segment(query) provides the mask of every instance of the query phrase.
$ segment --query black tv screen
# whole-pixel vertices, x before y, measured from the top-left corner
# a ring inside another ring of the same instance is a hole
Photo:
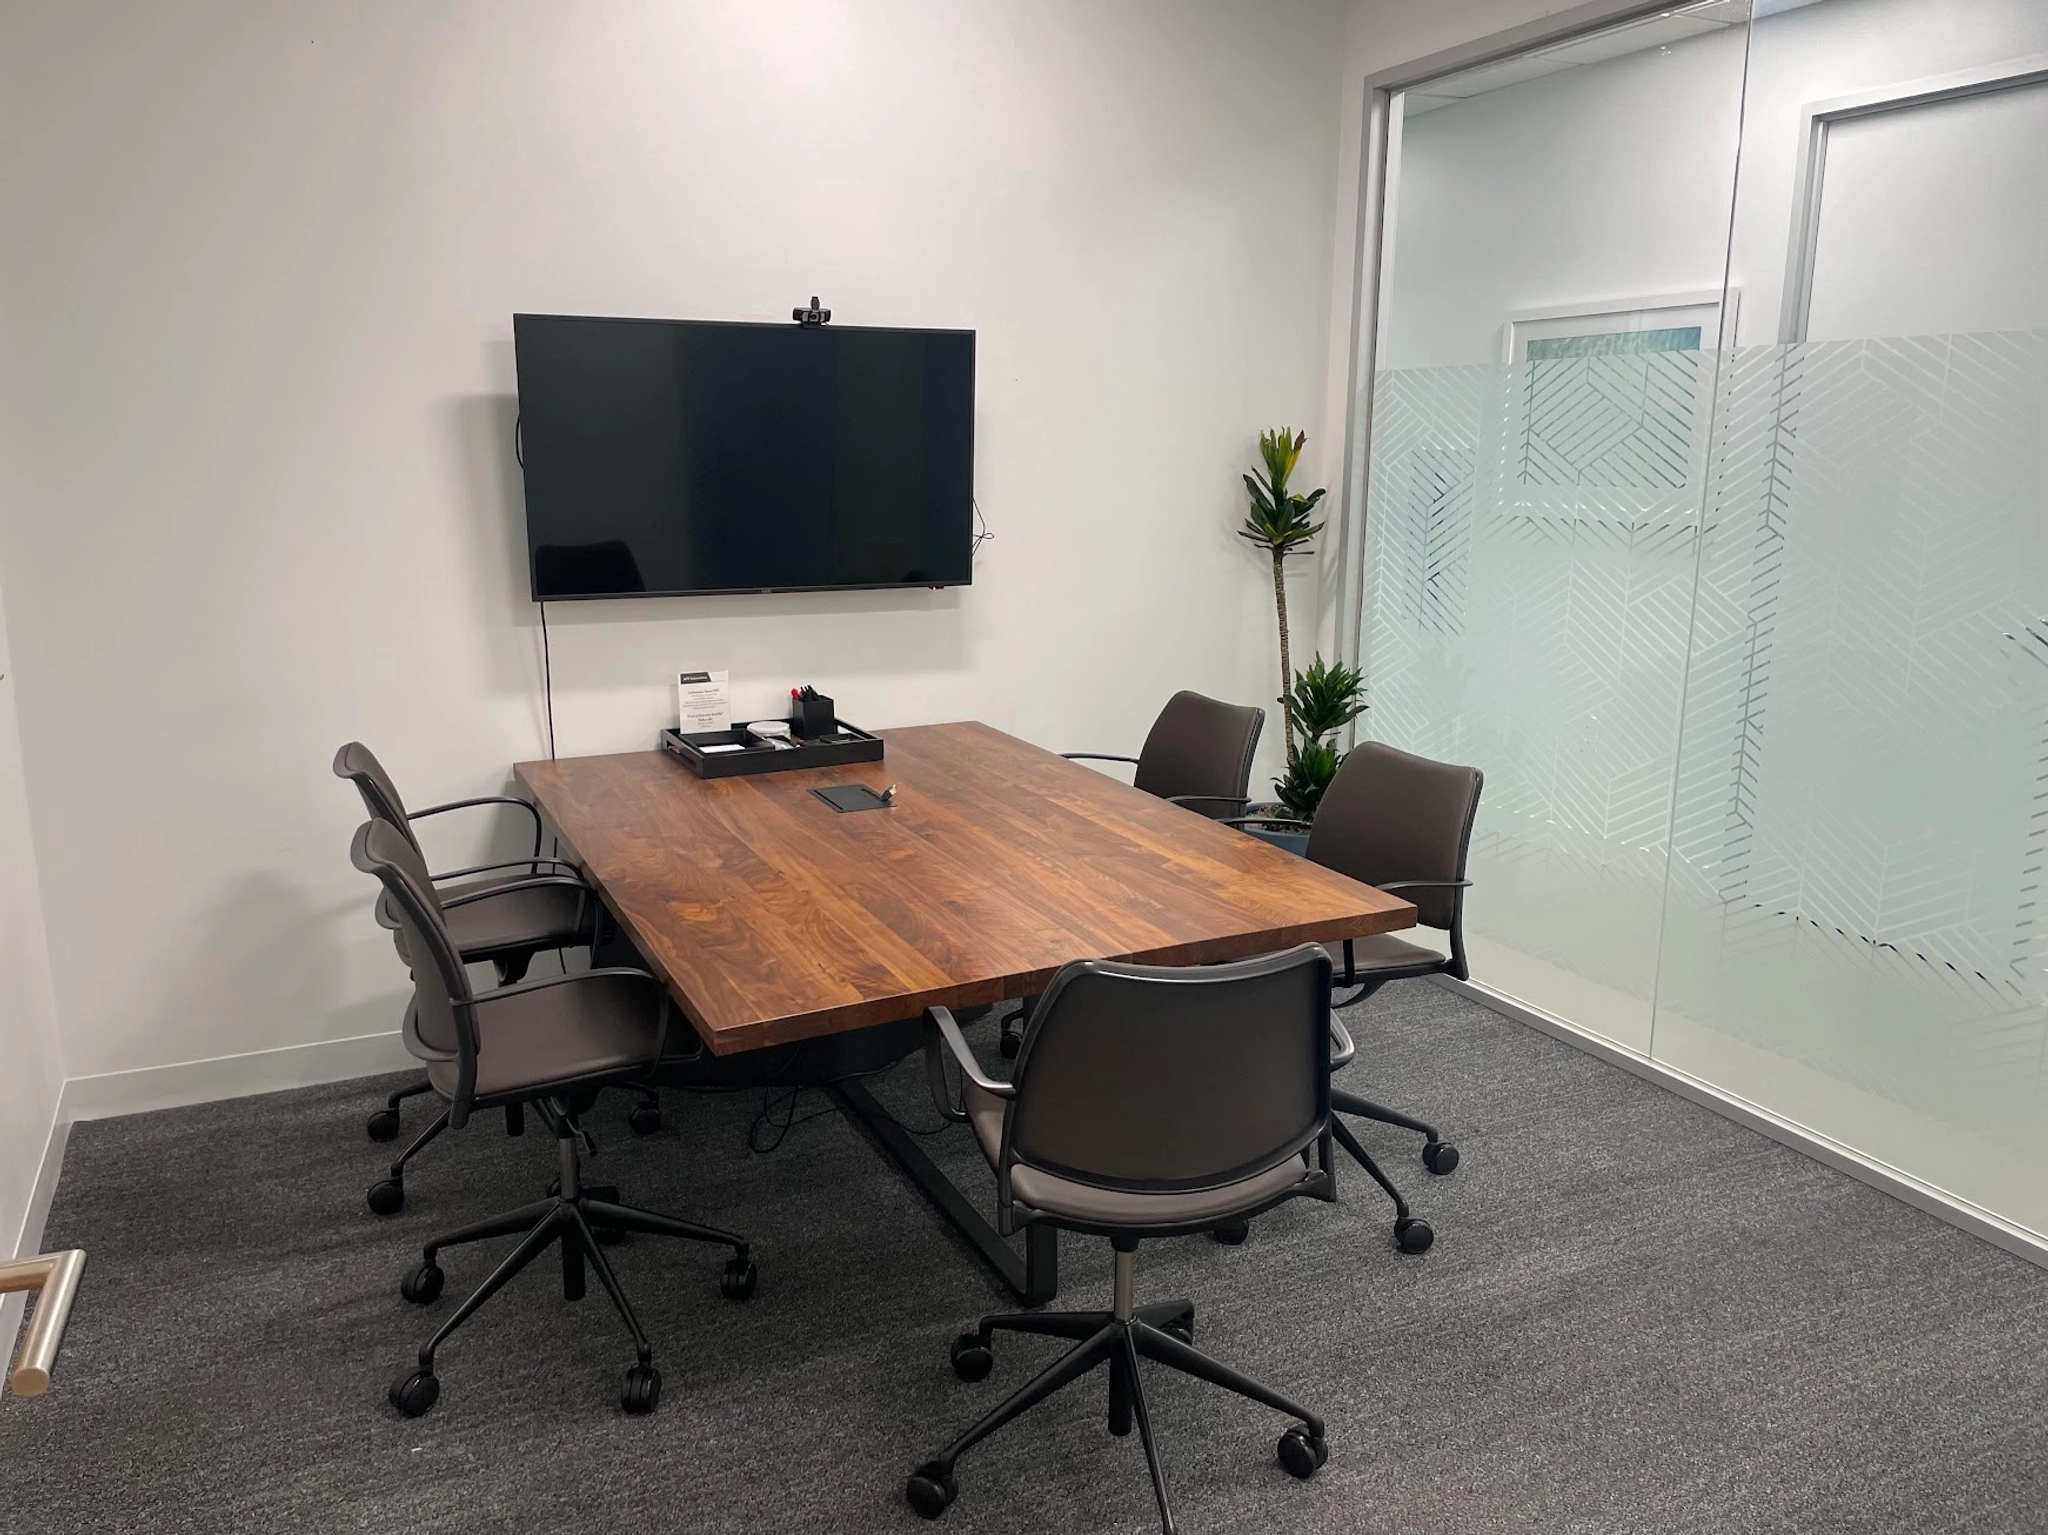
[[[536,600],[966,584],[971,582],[974,332],[516,315],[514,325],[530,574]]]

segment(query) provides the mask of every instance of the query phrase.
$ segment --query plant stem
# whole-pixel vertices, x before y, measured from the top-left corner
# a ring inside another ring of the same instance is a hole
[[[1282,687],[1281,691],[1283,724],[1287,758],[1291,761],[1296,753],[1291,711],[1287,705],[1293,687],[1286,592],[1284,578],[1284,551],[1276,547],[1272,552],[1274,589],[1279,636]]]

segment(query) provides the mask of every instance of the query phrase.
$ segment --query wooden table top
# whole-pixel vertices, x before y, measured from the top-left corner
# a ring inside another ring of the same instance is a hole
[[[913,1017],[930,1005],[961,1007],[1039,993],[1062,964],[1084,957],[1199,964],[1413,926],[1414,906],[975,721],[887,730],[885,761],[702,781],[660,751],[520,763],[515,770],[546,818],[716,1055]],[[840,814],[809,791],[848,781],[899,788],[894,807]]]

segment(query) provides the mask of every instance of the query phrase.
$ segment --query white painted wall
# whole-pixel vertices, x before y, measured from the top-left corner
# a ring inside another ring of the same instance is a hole
[[[15,702],[17,682],[4,611],[0,611],[0,1261],[16,1256],[40,1165],[50,1138],[63,1074],[35,853],[33,849]],[[19,1306],[0,1306],[0,1351],[8,1348]],[[0,483],[0,502],[6,499],[5,483]]]
[[[370,741],[419,801],[493,789],[541,746],[539,634],[524,589],[509,317],[515,309],[776,320],[814,291],[846,322],[976,327],[980,335],[977,493],[994,535],[965,591],[586,604],[551,611],[558,738],[565,753],[646,747],[671,713],[679,665],[730,666],[749,709],[811,680],[868,726],[975,716],[1056,748],[1134,749],[1158,704],[1180,685],[1251,701],[1273,693],[1270,590],[1233,528],[1256,429],[1319,417],[1326,371],[1341,8],[1331,0],[1240,6],[1217,0],[864,0],[861,5],[692,0],[112,4],[30,0],[0,21],[0,440],[20,472],[0,530],[19,663],[26,774],[69,1070],[81,1075],[391,1030],[400,976],[344,849],[360,812],[327,763],[342,739]]]

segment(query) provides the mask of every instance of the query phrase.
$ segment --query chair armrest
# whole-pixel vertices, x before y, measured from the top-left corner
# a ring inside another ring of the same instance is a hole
[[[1119,762],[1136,765],[1140,759],[1127,756],[1086,752],[1060,753],[1066,760],[1093,760]]]
[[[941,1005],[927,1008],[925,1048],[927,1078],[936,1107],[943,1117],[952,1122],[963,1122],[968,1118],[964,1108],[954,1104],[945,1077],[944,1052],[950,1052],[963,1076],[982,1090],[998,1097],[1013,1098],[1016,1092],[1014,1085],[989,1078],[981,1069],[950,1011]]]
[[[593,893],[592,888],[579,878],[566,875],[544,875],[513,881],[478,891],[462,892],[443,898],[440,903],[444,909],[451,909],[531,889],[554,887],[573,889],[585,893]]]
[[[569,860],[530,857],[451,870],[433,874],[429,877],[437,883],[447,880],[506,869],[521,868],[536,868],[541,865],[548,865],[567,870],[580,877],[579,866]]]
[[[1191,794],[1163,796],[1170,803],[1178,804],[1205,803],[1231,804],[1243,807],[1251,802],[1249,796],[1230,796]]]
[[[534,855],[538,855],[543,836],[542,820],[537,807],[528,800],[510,796],[481,796],[434,805],[408,813],[407,820],[414,821],[454,810],[492,805],[506,805],[515,806],[528,812],[534,820]]]
[[[1332,1071],[1340,1069],[1349,1063],[1355,1054],[1355,1043],[1342,1024],[1333,1014],[1329,1020],[1332,1043],[1330,1066]]]
[[[1384,891],[1397,891],[1409,889],[1462,889],[1471,887],[1472,880],[1433,880],[1423,879],[1385,882],[1380,883],[1374,887]]]

